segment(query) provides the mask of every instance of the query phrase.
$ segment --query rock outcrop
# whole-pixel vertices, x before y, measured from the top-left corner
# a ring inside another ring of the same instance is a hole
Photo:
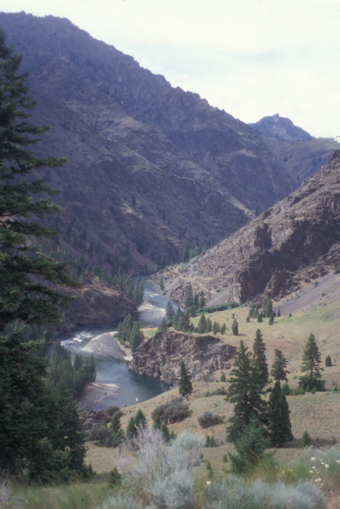
[[[231,359],[237,348],[226,344],[217,338],[207,334],[200,334],[186,333],[175,331],[168,332],[159,332],[153,337],[143,342],[136,350],[133,355],[133,358],[129,366],[129,370],[137,374],[157,378],[169,384],[176,384],[178,379],[179,367],[180,362],[183,360],[190,371],[192,379],[198,379],[203,378],[208,374],[218,369],[229,369],[231,365]]]
[[[243,302],[257,298],[261,299],[265,292],[274,297],[280,297],[298,288],[304,281],[324,275],[336,266],[340,266],[340,151],[336,151],[327,164],[317,175],[307,178],[299,189],[277,204],[263,213],[233,235],[202,255],[187,264],[165,269],[162,274],[167,293],[176,300],[183,303],[187,285],[191,282],[194,293],[203,294],[209,305],[233,300]]]
[[[68,309],[62,311],[62,318],[61,325],[57,331],[62,332],[70,330],[76,326],[89,325],[97,325],[101,326],[110,324],[125,317],[129,313],[133,313],[136,309],[133,303],[120,291],[102,282],[93,281],[86,283],[79,289],[72,289],[65,293],[78,297],[70,304]]]
[[[271,116],[267,116],[255,123],[248,124],[266,137],[282,139],[283,140],[295,141],[310,140],[314,138],[310,134],[299,127],[295,126],[292,121],[288,118],[282,117],[278,114]]]
[[[116,359],[125,360],[126,354],[119,344],[114,338],[113,333],[103,333],[91,339],[82,349],[83,351],[91,353],[95,353],[96,357],[101,356],[108,357],[112,357]]]

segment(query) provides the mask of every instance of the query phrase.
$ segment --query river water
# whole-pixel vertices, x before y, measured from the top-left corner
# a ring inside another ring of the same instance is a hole
[[[95,384],[102,385],[99,400],[88,406],[92,409],[97,410],[104,409],[111,405],[125,406],[135,404],[137,399],[141,402],[151,398],[167,390],[168,386],[157,379],[133,374],[129,372],[127,363],[107,356],[103,357],[93,352],[96,364],[97,376]],[[165,314],[165,311],[169,298],[159,293],[147,279],[143,277],[145,286],[144,295],[144,300],[132,318],[143,327],[152,326],[157,328]],[[111,325],[103,327],[94,326],[78,327],[60,336],[61,343],[74,355],[79,352],[84,356],[89,355],[83,349],[91,339],[105,332],[118,331],[119,320]],[[177,307],[176,303],[171,301],[175,310]]]

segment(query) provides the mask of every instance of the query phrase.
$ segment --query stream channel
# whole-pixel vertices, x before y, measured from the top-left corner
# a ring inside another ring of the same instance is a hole
[[[93,352],[96,364],[97,376],[94,386],[98,388],[98,398],[94,398],[94,402],[89,401],[88,408],[98,410],[106,409],[110,405],[122,406],[135,404],[137,400],[141,402],[151,398],[167,390],[168,386],[159,380],[144,376],[139,376],[129,372],[127,363],[109,356],[101,356]],[[157,328],[165,314],[167,303],[170,299],[159,293],[145,275],[143,278],[145,287],[144,292],[144,300],[132,317],[143,327],[153,326]],[[110,325],[103,327],[94,326],[78,327],[60,336],[61,344],[70,351],[73,358],[77,352],[84,356],[89,355],[84,348],[91,339],[106,332],[118,331],[119,320]],[[175,302],[171,301],[175,310],[178,307]]]

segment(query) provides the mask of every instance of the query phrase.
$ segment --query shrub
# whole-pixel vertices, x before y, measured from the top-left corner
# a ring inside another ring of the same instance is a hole
[[[332,366],[332,361],[330,355],[328,355],[327,357],[326,355],[325,362],[326,367],[328,367]]]
[[[295,396],[304,395],[305,393],[305,389],[303,387],[299,387],[295,389],[293,395]]]
[[[326,509],[326,501],[320,490],[310,482],[301,482],[295,486],[291,485],[286,485],[280,482],[271,484],[263,482],[259,480],[249,485],[242,480],[233,476],[228,476],[226,480],[221,484],[214,484],[205,489],[205,496],[206,500],[205,509],[286,509],[290,508],[299,509]]]
[[[220,395],[225,396],[226,394],[227,393],[225,388],[224,387],[220,387],[215,390],[211,392],[209,391],[207,391],[206,396],[207,397],[215,395]]]
[[[281,390],[282,392],[285,396],[289,396],[291,392],[291,390],[289,385],[286,381],[282,386]]]
[[[152,428],[141,429],[137,439],[138,451],[138,461],[134,463],[125,481],[130,492],[134,492],[137,497],[154,502],[159,507],[177,509],[184,507],[191,507],[194,500],[194,491],[192,469],[200,463],[202,450],[204,443],[204,437],[192,435],[189,431],[182,433],[173,441],[171,446],[167,446],[163,436],[159,430]]]
[[[115,497],[110,497],[99,509],[142,509],[142,506],[130,496],[124,496],[124,499],[120,494],[118,497],[114,496]],[[155,509],[155,507],[153,506],[144,506],[143,504],[143,509]]]
[[[208,448],[216,447],[218,446],[215,440],[214,436],[212,436],[208,435],[206,438],[205,447],[210,447]]]
[[[109,406],[106,410],[106,413],[112,417],[115,413],[120,411],[120,407],[119,406],[111,405],[113,406]]]
[[[86,431],[86,437],[87,441],[99,442],[100,446],[111,447],[116,447],[120,444],[122,437],[116,434],[109,428],[104,424],[96,424]]]
[[[210,411],[207,411],[200,415],[199,415],[197,419],[200,426],[203,428],[214,426],[223,422],[223,420],[220,416],[212,414]]]
[[[158,415],[162,421],[168,422],[172,423],[181,421],[189,417],[192,413],[189,408],[189,405],[181,398],[174,398],[166,403],[159,405],[152,413],[152,418],[155,422],[157,415]]]
[[[226,382],[226,377],[224,372],[222,369],[220,377],[220,382]]]

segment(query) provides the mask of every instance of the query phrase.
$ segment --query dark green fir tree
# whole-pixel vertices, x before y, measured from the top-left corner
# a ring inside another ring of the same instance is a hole
[[[277,380],[270,395],[269,402],[269,424],[271,444],[281,447],[285,442],[292,441],[294,437],[291,430],[290,413],[287,401],[285,396],[281,389],[279,380]]]
[[[232,331],[233,335],[238,335],[239,331],[238,327],[238,323],[236,319],[235,318],[232,324]]]
[[[289,374],[289,372],[286,368],[288,363],[281,350],[277,349],[275,349],[274,354],[274,361],[271,370],[270,374],[274,380],[283,381],[288,381],[287,374]]]
[[[192,393],[193,387],[192,389],[192,384],[190,380],[190,377],[189,372],[183,360],[180,364],[179,383],[179,394],[183,397],[185,397],[188,401],[188,396]]]
[[[226,396],[227,401],[234,404],[234,414],[229,420],[229,425],[227,428],[228,439],[233,442],[238,438],[244,429],[251,421],[252,416],[256,416],[261,426],[267,425],[267,414],[266,403],[261,396],[261,388],[259,384],[254,382],[255,377],[252,364],[252,356],[241,339],[240,345],[236,352],[234,359],[234,365],[229,378],[229,385]]]
[[[258,329],[254,340],[253,347],[252,367],[258,383],[262,390],[268,383],[269,377],[267,360],[266,357],[266,348],[261,331]]]
[[[300,377],[299,382],[299,386],[310,390],[314,389],[319,390],[324,390],[324,382],[321,378],[321,372],[323,368],[320,367],[321,361],[321,355],[314,336],[311,332],[310,334],[303,353],[301,371],[308,373],[305,375]]]

